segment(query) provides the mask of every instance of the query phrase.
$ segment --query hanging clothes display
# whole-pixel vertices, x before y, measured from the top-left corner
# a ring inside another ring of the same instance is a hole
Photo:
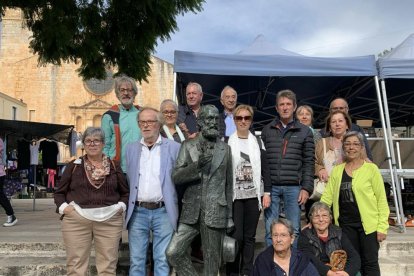
[[[39,152],[42,152],[42,158],[43,168],[46,169],[52,169],[56,170],[57,168],[57,157],[59,152],[58,147],[56,142],[48,140],[42,140],[44,141],[40,142],[39,148]]]
[[[18,162],[17,166],[18,170],[28,170],[30,167],[30,142],[26,140],[23,139],[18,141],[17,150],[17,156]]]
[[[52,169],[47,169],[48,178],[48,182],[47,187],[49,189],[54,189],[55,187],[55,176],[57,172],[56,170]]]

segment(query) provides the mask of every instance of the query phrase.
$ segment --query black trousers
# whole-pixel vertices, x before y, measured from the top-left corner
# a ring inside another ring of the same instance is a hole
[[[252,270],[253,266],[255,243],[256,230],[259,219],[260,213],[258,205],[258,198],[245,199],[235,200],[233,204],[233,220],[235,225],[235,229],[232,237],[238,241],[239,251],[234,262],[226,264],[226,271],[227,275],[249,275]]]
[[[362,226],[363,225],[350,225],[344,224],[339,226],[341,226],[342,230],[347,236],[356,250],[359,252],[361,259],[361,274],[364,276],[377,276],[381,275],[380,270],[378,258],[379,243],[377,240],[377,232],[369,233],[371,234],[366,235]]]
[[[14,212],[9,200],[8,199],[5,194],[4,192],[4,188],[5,176],[1,176],[0,179],[0,204],[4,209],[7,215],[10,216],[14,214]]]

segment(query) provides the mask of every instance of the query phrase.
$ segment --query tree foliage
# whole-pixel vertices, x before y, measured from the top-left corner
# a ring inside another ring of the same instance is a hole
[[[6,8],[19,8],[23,11],[25,26],[34,33],[30,41],[30,47],[34,53],[38,54],[40,64],[49,63],[59,65],[63,62],[73,62],[80,65],[78,72],[83,79],[97,78],[105,79],[105,68],[115,66],[119,69],[117,74],[123,73],[135,78],[140,81],[145,80],[150,73],[151,55],[157,45],[157,38],[163,42],[170,39],[170,34],[178,30],[176,17],[187,12],[196,12],[201,11],[204,0],[48,0],[0,0],[0,16],[4,16]]]

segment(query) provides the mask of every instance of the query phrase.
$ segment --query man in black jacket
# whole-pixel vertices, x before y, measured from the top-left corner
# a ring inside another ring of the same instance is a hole
[[[313,190],[314,166],[314,144],[312,130],[294,119],[294,113],[297,107],[295,93],[290,90],[283,90],[278,92],[276,99],[276,107],[279,117],[274,120],[263,128],[262,137],[266,150],[266,155],[269,165],[272,184],[272,190],[270,194],[265,193],[264,197],[264,201],[271,201],[270,207],[265,209],[266,242],[267,246],[272,244],[271,240],[270,227],[272,220],[279,218],[279,211],[281,200],[283,200],[286,218],[292,222],[294,228],[295,236],[298,236],[300,231],[300,218],[301,212],[300,205],[305,204]]]

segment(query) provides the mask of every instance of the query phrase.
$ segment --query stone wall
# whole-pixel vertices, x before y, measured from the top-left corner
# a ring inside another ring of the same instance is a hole
[[[0,91],[11,97],[23,100],[27,105],[27,112],[31,112],[33,120],[39,122],[73,125],[79,122],[77,131],[83,131],[87,126],[92,126],[108,107],[118,102],[113,90],[107,94],[99,96],[89,92],[85,87],[83,82],[76,72],[78,65],[71,63],[63,64],[59,66],[52,65],[38,66],[38,56],[32,54],[28,48],[30,33],[27,29],[23,28],[22,13],[18,10],[7,10],[1,24],[0,59]],[[139,91],[135,103],[142,106],[147,105],[158,108],[160,103],[164,98],[173,98],[173,65],[153,56],[151,68],[151,74],[148,78],[148,82],[138,83]]]

